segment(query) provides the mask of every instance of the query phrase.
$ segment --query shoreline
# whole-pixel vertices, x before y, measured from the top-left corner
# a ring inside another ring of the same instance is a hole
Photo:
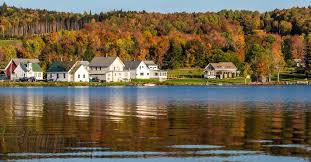
[[[236,82],[237,83],[231,82],[226,82],[222,81],[209,83],[209,82],[204,83],[200,82],[190,82],[184,81],[183,83],[183,79],[179,79],[177,80],[169,80],[161,82],[157,81],[142,80],[130,82],[107,82],[109,83],[103,82],[49,82],[12,82],[8,81],[0,82],[0,86],[1,88],[10,87],[100,87],[121,86],[144,86],[148,87],[159,86],[217,86],[221,87],[236,86],[280,86],[301,85],[306,85],[304,86],[310,85],[311,87],[311,82],[300,83],[302,82],[289,82],[283,81],[278,83],[276,82],[259,83],[253,82],[246,83]]]

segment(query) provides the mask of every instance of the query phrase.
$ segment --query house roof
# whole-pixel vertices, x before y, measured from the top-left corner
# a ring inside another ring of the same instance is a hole
[[[89,66],[98,67],[108,67],[118,58],[116,57],[94,57],[90,63]]]
[[[41,62],[37,59],[26,59],[20,58],[16,58],[11,60],[17,65],[19,65],[21,63],[37,63]]]
[[[17,64],[17,66],[21,63],[37,63],[41,62],[37,59],[29,59],[19,58],[15,58],[13,59],[6,65],[5,69],[7,69],[9,66],[11,62],[11,61],[15,63],[16,66]]]
[[[70,61],[54,61],[50,66],[47,71],[48,72],[68,72],[75,63],[76,62]]]
[[[89,65],[89,62],[87,61],[77,61],[73,66],[70,71],[70,74],[74,74],[82,65],[87,66]]]
[[[31,68],[33,72],[42,72],[43,71],[38,63],[31,63],[32,68]],[[20,65],[23,71],[25,72],[29,71],[27,67],[28,63],[20,63]]]
[[[149,66],[156,65],[154,66],[158,65],[153,62],[155,61],[147,60],[143,62],[148,66]]]
[[[131,69],[134,70],[132,69],[137,69],[139,65],[140,65],[142,61],[128,61],[126,62],[125,63],[125,68],[123,69],[129,70],[127,69]]]
[[[237,67],[231,62],[221,62],[217,63],[212,63],[208,64],[210,65],[216,70],[237,70]]]

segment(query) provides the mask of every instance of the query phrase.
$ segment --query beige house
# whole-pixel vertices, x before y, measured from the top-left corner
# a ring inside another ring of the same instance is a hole
[[[218,63],[212,63],[208,64],[204,70],[204,78],[217,78],[221,79],[230,78],[238,77],[240,73],[237,69],[237,67],[231,62],[220,62]]]

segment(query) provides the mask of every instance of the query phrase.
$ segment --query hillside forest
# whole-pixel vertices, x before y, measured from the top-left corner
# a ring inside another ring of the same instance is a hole
[[[3,4],[0,8],[0,62],[4,65],[12,58],[18,57],[27,58],[39,58],[42,63],[42,67],[46,69],[53,60],[90,60],[95,56],[118,56],[124,60],[153,60],[164,69],[191,68],[198,67],[203,68],[211,62],[231,61],[237,66],[243,75],[251,75],[255,77],[267,77],[275,74],[286,67],[293,67],[293,59],[302,59],[306,64],[305,73],[311,73],[311,7],[283,9],[262,13],[254,11],[242,11],[223,10],[219,12],[193,13],[154,13],[125,11],[116,11],[94,14],[87,12],[81,14],[17,8]]]

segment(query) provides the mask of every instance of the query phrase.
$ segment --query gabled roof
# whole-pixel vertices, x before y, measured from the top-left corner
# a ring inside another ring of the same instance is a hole
[[[96,67],[108,67],[118,58],[116,57],[94,57],[90,63],[89,66]]]
[[[43,71],[38,63],[31,63],[32,68],[31,66],[32,71],[35,72],[42,72]],[[19,64],[23,71],[26,72],[31,71],[29,70],[30,68],[27,68],[28,64],[29,63],[21,63]]]
[[[70,61],[54,61],[50,66],[47,71],[48,72],[68,72],[75,63],[76,62]]]
[[[139,65],[140,65],[142,61],[128,61],[126,62],[125,63],[125,68],[123,69],[130,70],[128,69],[132,70],[137,69]]]
[[[32,71],[35,72],[43,72],[43,71],[39,64],[37,63],[32,63]]]
[[[147,60],[143,62],[148,66],[156,66],[158,65],[153,62],[155,61]]]
[[[87,66],[89,65],[89,62],[87,61],[77,61],[73,66],[70,71],[70,74],[74,74],[82,65]]]
[[[211,65],[215,70],[237,70],[237,67],[231,62],[221,62],[217,63],[211,63],[207,66]]]
[[[19,65],[21,63],[37,63],[41,62],[37,59],[26,59],[20,58],[16,58],[11,60],[17,65]]]
[[[15,58],[11,60],[5,68],[6,70],[8,68],[11,62],[11,61],[15,63],[16,66],[17,64],[17,66],[21,63],[37,63],[41,62],[37,59],[29,59],[19,58]]]

